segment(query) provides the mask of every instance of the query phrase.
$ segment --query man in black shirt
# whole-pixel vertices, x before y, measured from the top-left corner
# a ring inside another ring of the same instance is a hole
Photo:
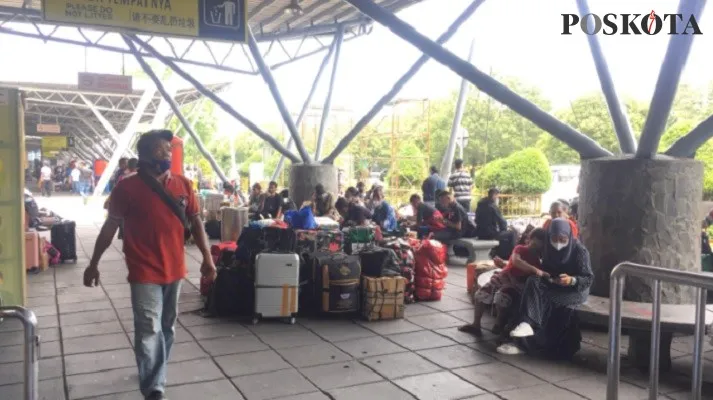
[[[354,202],[351,202],[344,198],[339,198],[336,203],[335,207],[342,217],[342,227],[349,226],[364,226],[368,225],[368,221],[372,218],[372,213],[365,207]]]
[[[488,197],[480,200],[477,204],[475,221],[476,225],[476,237],[481,240],[496,240],[500,243],[494,250],[495,255],[505,260],[508,260],[516,243],[516,234],[508,230],[507,222],[502,215],[498,205],[499,190],[495,188],[491,188],[488,192]]]
[[[449,243],[450,241],[464,237],[470,237],[474,236],[475,227],[468,217],[466,210],[455,200],[450,192],[446,191],[439,192],[438,200],[442,207],[445,211],[444,216],[444,224],[447,226],[445,230],[434,232],[435,239],[444,243]]]
[[[269,183],[268,192],[264,198],[261,206],[259,214],[264,218],[270,218],[277,219],[281,217],[282,211],[283,198],[277,192],[277,188],[278,186],[276,182],[273,181]]]

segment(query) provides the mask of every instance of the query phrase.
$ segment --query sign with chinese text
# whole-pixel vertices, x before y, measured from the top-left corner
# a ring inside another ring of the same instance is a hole
[[[47,152],[47,153],[51,152],[54,153],[67,148],[67,136],[48,136],[41,138],[41,146],[43,154]]]
[[[78,75],[78,89],[82,91],[100,92],[104,93],[108,92],[115,93],[132,93],[132,77],[125,75],[99,74],[95,73],[79,72]]]
[[[59,124],[37,124],[36,131],[38,133],[60,134],[61,132],[61,128]]]
[[[180,36],[243,42],[247,39],[247,0],[42,0],[43,20],[51,22],[83,26],[100,26],[124,30],[160,34],[168,36]]]

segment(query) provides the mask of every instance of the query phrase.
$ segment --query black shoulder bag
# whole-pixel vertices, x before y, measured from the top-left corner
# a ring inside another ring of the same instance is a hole
[[[167,193],[162,184],[157,180],[146,173],[139,169],[137,175],[141,178],[143,182],[151,188],[171,210],[181,222],[184,228],[184,239],[187,241],[191,236],[191,228],[190,223],[187,219],[185,211],[169,193]]]

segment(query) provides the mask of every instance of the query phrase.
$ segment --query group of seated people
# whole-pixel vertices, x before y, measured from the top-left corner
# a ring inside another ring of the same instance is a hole
[[[572,326],[575,309],[586,301],[593,279],[593,274],[588,251],[579,239],[577,222],[567,214],[569,205],[559,200],[551,205],[550,212],[551,219],[546,220],[542,228],[529,228],[507,262],[497,256],[494,260],[496,265],[503,268],[474,294],[475,309],[473,322],[458,329],[476,336],[482,335],[481,322],[486,306],[493,305],[497,315],[493,333],[500,335],[503,342],[497,349],[501,354],[520,354],[526,351],[539,352],[555,357],[570,358],[579,348],[578,328]]]

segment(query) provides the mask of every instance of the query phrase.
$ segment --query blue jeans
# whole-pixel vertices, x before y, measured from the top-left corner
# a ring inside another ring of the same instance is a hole
[[[145,397],[155,391],[164,392],[166,381],[166,368],[174,338],[174,325],[176,321],[178,301],[181,284],[181,280],[165,285],[131,283],[131,293],[135,330],[135,346],[134,350],[138,369],[141,392]]]

